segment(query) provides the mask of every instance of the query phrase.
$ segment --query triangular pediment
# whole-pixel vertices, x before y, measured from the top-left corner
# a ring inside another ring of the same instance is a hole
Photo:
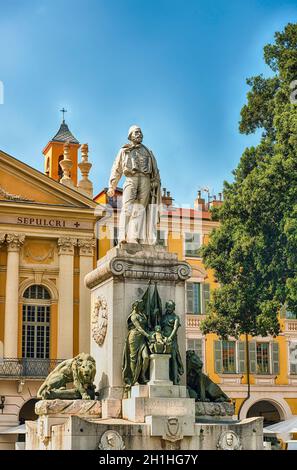
[[[38,204],[59,205],[72,207],[93,208],[97,206],[95,202],[77,190],[67,187],[35,169],[0,150],[0,201],[11,201],[23,203],[28,202],[31,204]]]

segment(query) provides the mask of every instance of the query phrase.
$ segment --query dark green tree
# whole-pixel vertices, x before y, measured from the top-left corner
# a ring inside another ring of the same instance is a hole
[[[205,265],[214,270],[219,286],[213,293],[208,309],[209,314],[201,326],[204,333],[213,332],[224,338],[231,335],[237,337],[241,334],[262,335],[277,335],[279,331],[278,313],[284,307],[297,312],[297,106],[294,102],[294,91],[297,87],[297,47],[297,24],[288,24],[282,32],[276,32],[274,43],[264,46],[264,60],[273,72],[271,77],[256,76],[247,80],[250,90],[247,95],[247,104],[241,109],[240,132],[248,134],[261,129],[262,135],[258,146],[249,148],[244,151],[238,166],[234,171],[234,179],[232,183],[224,182],[224,201],[221,207],[213,210],[213,217],[220,221],[220,227],[212,233],[208,244],[201,249]]]

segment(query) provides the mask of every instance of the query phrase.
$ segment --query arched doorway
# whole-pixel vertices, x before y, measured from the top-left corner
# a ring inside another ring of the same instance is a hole
[[[263,400],[255,403],[250,407],[247,413],[247,418],[256,417],[263,417],[264,419],[263,427],[265,427],[276,423],[282,420],[279,412],[276,406],[272,403],[269,401]]]
[[[19,420],[20,424],[24,424],[26,420],[32,421],[36,420],[38,417],[35,413],[35,405],[39,400],[35,398],[33,398],[29,400],[21,407],[19,414]]]
[[[21,407],[19,414],[19,423],[20,425],[24,425],[26,421],[33,421],[37,420],[38,417],[35,413],[35,405],[38,400],[39,399],[33,398],[29,400]],[[25,443],[25,436],[26,438],[25,431],[17,436],[18,449],[24,449],[25,444],[19,444],[21,443]]]

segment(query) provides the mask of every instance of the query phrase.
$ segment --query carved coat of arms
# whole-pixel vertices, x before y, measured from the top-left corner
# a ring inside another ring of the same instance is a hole
[[[107,302],[105,298],[101,296],[98,296],[95,302],[91,320],[91,326],[92,336],[95,342],[100,346],[102,346],[104,342],[106,336],[108,323],[108,311]]]

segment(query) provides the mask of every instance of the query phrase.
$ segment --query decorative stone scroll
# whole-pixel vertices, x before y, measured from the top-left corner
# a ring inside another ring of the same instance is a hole
[[[91,324],[92,336],[95,342],[100,346],[102,346],[104,342],[106,336],[108,323],[108,311],[107,302],[105,298],[101,296],[98,296],[95,302],[94,308],[92,313]]]
[[[128,243],[123,246],[117,246],[110,250],[100,261],[97,268],[87,275],[85,279],[86,286],[91,289],[97,285],[110,277],[127,278],[156,281],[168,281],[176,283],[188,279],[191,275],[191,267],[187,262],[179,261],[176,254],[167,252],[165,248],[160,246],[140,245],[135,247],[135,244]]]
[[[111,261],[110,266],[111,271],[114,275],[138,279],[151,279],[155,281],[159,281],[164,280],[171,281],[186,280],[190,275],[190,269],[188,263],[179,262],[174,265],[170,267],[170,272],[166,272],[161,270],[158,271],[154,270],[154,263],[151,264],[147,263],[143,263],[143,260],[136,260],[132,263],[124,259],[118,258]],[[167,267],[169,263],[159,263],[159,267]],[[147,265],[147,269],[143,269],[143,264]]]

